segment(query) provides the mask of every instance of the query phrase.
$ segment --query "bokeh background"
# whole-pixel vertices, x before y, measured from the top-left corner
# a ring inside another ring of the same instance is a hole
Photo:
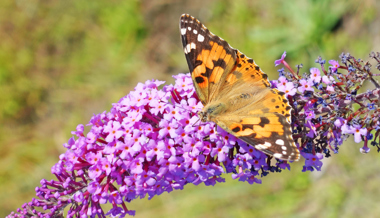
[[[314,65],[314,60],[320,55],[325,59],[337,59],[340,52],[349,52],[356,57],[366,59],[370,51],[380,51],[380,2],[375,0],[317,0],[271,1],[227,0],[219,1],[189,0],[185,1],[167,0],[123,0],[96,0],[88,1],[66,0],[0,0],[0,213],[0,218],[10,213],[35,196],[34,189],[42,178],[53,179],[49,169],[58,161],[59,154],[66,152],[62,145],[71,137],[71,133],[79,123],[87,124],[93,114],[109,110],[112,104],[128,93],[137,83],[152,79],[166,80],[168,84],[173,82],[171,75],[188,71],[182,48],[178,26],[179,18],[182,13],[189,13],[202,21],[211,31],[225,39],[233,46],[253,58],[273,80],[278,75],[273,63],[286,49],[291,66],[302,63],[304,72]],[[137,210],[137,217],[379,217],[380,211],[379,202],[380,160],[375,148],[367,156],[359,153],[360,145],[353,143],[351,138],[340,148],[340,153],[324,161],[322,172],[301,173],[302,163],[291,163],[292,170],[270,175],[262,179],[263,184],[251,185],[232,180],[229,174],[225,176],[227,182],[210,187],[189,185],[183,190],[157,196],[151,200],[139,199],[128,204],[128,208]]]

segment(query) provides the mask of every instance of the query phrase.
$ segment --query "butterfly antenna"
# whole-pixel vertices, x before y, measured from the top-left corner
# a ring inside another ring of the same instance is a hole
[[[194,127],[195,127],[198,122],[199,122],[198,126],[197,124],[198,128],[200,125],[200,122],[198,121],[202,120],[198,117],[198,120],[191,126]]]

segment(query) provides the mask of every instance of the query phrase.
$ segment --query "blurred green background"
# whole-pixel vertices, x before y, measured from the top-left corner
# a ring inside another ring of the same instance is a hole
[[[182,13],[189,13],[202,21],[211,31],[225,39],[233,46],[253,58],[272,80],[276,78],[277,72],[273,62],[280,57],[285,49],[288,53],[287,59],[292,67],[300,63],[304,64],[303,72],[314,65],[314,61],[319,54],[325,59],[337,59],[342,51],[349,52],[358,58],[368,59],[368,52],[380,50],[380,2],[373,0],[351,0],[329,1],[324,0],[266,1],[235,0],[211,1],[198,0],[178,1],[95,0],[91,1],[59,0],[1,0],[0,5],[0,122],[0,218],[10,213],[35,196],[34,189],[42,178],[51,179],[50,169],[65,150],[62,146],[71,136],[70,132],[80,123],[87,124],[92,115],[107,110],[138,83],[151,79],[159,79],[173,82],[171,75],[188,71],[182,48],[178,26],[179,18]],[[379,196],[380,167],[379,154],[373,149],[369,155],[359,154],[359,146],[350,139],[340,150],[339,154],[325,160],[322,172],[301,173],[302,163],[291,163],[292,170],[264,177],[262,185],[251,185],[232,180],[227,174],[227,182],[211,187],[189,185],[183,190],[155,197],[151,201],[140,199],[128,204],[129,208],[137,210],[137,217],[352,217],[380,217]]]

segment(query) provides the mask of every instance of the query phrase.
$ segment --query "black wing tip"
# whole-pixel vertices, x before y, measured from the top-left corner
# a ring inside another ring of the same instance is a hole
[[[182,14],[180,18],[180,21],[183,22],[186,20],[195,20],[197,19],[192,16],[188,14]]]
[[[187,17],[191,16],[189,17],[193,17],[190,15],[185,13],[181,15],[181,18]]]
[[[192,21],[197,23],[200,24],[202,23],[198,20],[198,19],[193,16],[189,14],[184,13],[184,14],[181,15],[180,19],[180,23],[184,23]]]

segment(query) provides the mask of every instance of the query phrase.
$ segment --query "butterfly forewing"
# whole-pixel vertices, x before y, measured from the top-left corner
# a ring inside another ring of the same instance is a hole
[[[227,131],[232,134],[265,153],[284,160],[298,160],[300,155],[292,137],[290,124],[291,108],[283,93],[275,89],[271,89],[267,76],[253,60],[237,50],[232,48],[228,43],[219,37],[213,34],[201,23],[196,19],[189,15],[181,15],[180,25],[181,36],[185,54],[197,94],[204,106],[203,115]],[[223,110],[219,110],[221,105],[223,105]]]
[[[227,42],[210,32],[206,27],[193,17],[189,15],[182,15],[180,21],[180,27],[181,35],[184,51],[197,93],[199,98],[204,105],[212,100],[212,96],[216,95],[227,75],[235,67],[236,57],[236,50],[230,47]]]

